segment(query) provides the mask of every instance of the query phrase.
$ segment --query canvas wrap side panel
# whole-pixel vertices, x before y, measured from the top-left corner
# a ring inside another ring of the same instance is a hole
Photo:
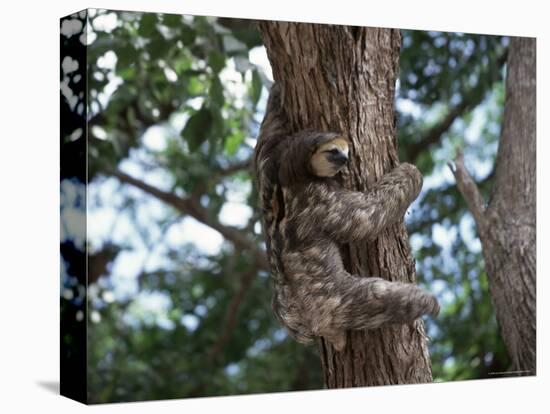
[[[60,207],[60,291],[61,310],[60,325],[60,394],[86,404],[87,398],[87,269],[86,231],[87,179],[87,119],[87,59],[86,34],[87,10],[60,18]]]

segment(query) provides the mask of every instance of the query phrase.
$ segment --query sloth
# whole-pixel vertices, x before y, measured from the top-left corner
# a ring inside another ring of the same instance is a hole
[[[302,343],[310,343],[317,337],[325,337],[339,352],[345,347],[347,330],[373,329],[393,324],[410,324],[425,313],[436,317],[439,311],[438,302],[433,295],[410,283],[392,282],[376,277],[361,277],[347,272],[344,267],[340,248],[346,243],[357,241],[373,241],[385,229],[401,220],[410,204],[419,194],[423,179],[417,168],[404,162],[382,177],[368,193],[353,191],[344,188],[334,179],[348,163],[350,148],[346,138],[337,133],[305,130],[292,134],[287,130],[289,123],[283,108],[279,85],[273,85],[255,149],[254,163],[267,250],[273,285],[272,307],[277,318],[293,338]]]

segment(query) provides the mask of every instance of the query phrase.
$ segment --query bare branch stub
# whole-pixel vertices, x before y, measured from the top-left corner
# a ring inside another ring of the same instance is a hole
[[[449,163],[449,166],[455,178],[458,189],[465,200],[469,210],[474,217],[478,230],[481,233],[485,231],[486,224],[485,215],[485,202],[481,194],[477,185],[465,166],[463,150],[459,150],[456,158],[454,164]]]

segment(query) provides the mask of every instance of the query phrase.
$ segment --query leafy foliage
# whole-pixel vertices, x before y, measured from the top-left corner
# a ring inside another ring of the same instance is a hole
[[[253,22],[247,20],[92,10],[89,15],[88,55],[90,222],[89,249],[98,256],[107,247],[117,246],[115,257],[103,262],[97,273],[102,275],[89,289],[89,397],[92,403],[311,389],[322,389],[322,376],[315,348],[296,344],[279,328],[270,308],[270,282],[265,268],[257,258],[263,247],[249,162],[269,86],[269,75],[256,57],[261,54],[261,41]],[[473,223],[446,167],[458,146],[466,146],[466,156],[486,192],[490,187],[503,104],[502,70],[507,39],[502,37],[404,30],[397,103],[399,139],[402,160],[416,163],[426,177],[424,191],[407,218],[421,282],[438,295],[444,307],[440,319],[427,321],[435,380],[482,378],[507,368],[508,362],[488,294],[487,278]],[[455,113],[451,123],[436,130],[449,114]],[[140,180],[138,186],[119,172]],[[144,190],[143,183],[159,191]]]

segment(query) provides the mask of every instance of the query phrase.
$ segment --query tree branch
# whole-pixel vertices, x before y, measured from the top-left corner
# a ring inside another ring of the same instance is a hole
[[[464,164],[464,156],[462,150],[459,150],[454,165],[451,163],[448,164],[455,178],[458,189],[466,202],[468,208],[474,217],[478,230],[481,234],[485,232],[486,225],[485,212],[485,203],[477,185],[467,170]]]
[[[250,159],[247,159],[247,160],[236,162],[232,164],[227,167],[214,172],[214,175],[216,178],[221,177],[225,177],[236,173],[242,170],[246,170],[251,168],[252,163]]]
[[[206,191],[208,182],[213,182],[225,177],[232,175],[242,170],[250,169],[252,165],[251,159],[247,159],[247,160],[236,162],[232,164],[225,168],[219,168],[215,170],[202,182],[198,184],[193,192],[192,197],[198,197]]]
[[[475,99],[472,98],[473,94],[469,97],[465,97],[459,104],[452,108],[443,120],[439,123],[431,127],[419,141],[410,144],[408,152],[408,158],[413,164],[420,154],[430,146],[440,141],[444,133],[449,129],[456,119],[465,113],[468,108],[476,106],[482,99],[483,94],[481,94]]]
[[[188,215],[194,218],[198,221],[212,228],[220,233],[235,246],[236,250],[244,250],[249,252],[253,255],[256,265],[260,268],[266,270],[269,268],[265,252],[260,249],[257,245],[238,229],[221,224],[218,220],[210,216],[205,208],[201,206],[196,198],[181,198],[172,193],[166,192],[148,184],[119,170],[110,169],[105,172],[115,177],[121,182],[134,186],[175,208],[183,214]]]

